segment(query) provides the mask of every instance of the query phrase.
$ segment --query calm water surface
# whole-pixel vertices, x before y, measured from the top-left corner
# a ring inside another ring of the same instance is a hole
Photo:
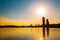
[[[14,38],[19,37],[20,37],[24,35],[25,36],[31,35],[29,36],[33,37],[32,36],[39,38],[41,40],[42,40],[43,36],[42,33],[43,35],[42,30],[42,28],[0,28],[0,40],[8,38],[7,39],[10,37],[16,37]],[[49,36],[48,40],[60,40],[60,28],[50,28],[49,32]],[[45,30],[46,30],[46,29],[45,28]]]

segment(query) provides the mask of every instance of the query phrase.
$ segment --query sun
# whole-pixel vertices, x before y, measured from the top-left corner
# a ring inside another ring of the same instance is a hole
[[[38,15],[43,16],[44,16],[45,12],[45,9],[41,7],[36,9],[38,10],[37,11]]]

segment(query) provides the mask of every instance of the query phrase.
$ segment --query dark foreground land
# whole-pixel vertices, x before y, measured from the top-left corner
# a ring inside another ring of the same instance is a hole
[[[7,25],[1,26],[0,24],[0,28],[26,28],[24,27],[30,28],[28,27],[32,28],[36,28],[43,27],[43,25],[34,25],[36,26],[31,25],[25,26],[21,26],[11,25]],[[51,24],[50,23],[49,28],[60,28],[60,23],[58,24]],[[44,26],[47,27],[47,25]]]

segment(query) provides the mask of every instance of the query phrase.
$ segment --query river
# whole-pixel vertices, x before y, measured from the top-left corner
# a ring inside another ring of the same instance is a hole
[[[22,35],[26,36],[30,35],[31,37],[34,36],[35,38],[35,36],[41,40],[43,40],[43,34],[42,30],[43,32],[42,28],[0,28],[0,40],[6,39],[7,38],[8,40],[8,37],[13,37],[11,36],[15,37],[16,36],[21,37]],[[49,36],[48,40],[60,40],[60,28],[49,28]],[[45,29],[46,31],[46,28]],[[45,33],[46,33],[46,32],[45,31]]]

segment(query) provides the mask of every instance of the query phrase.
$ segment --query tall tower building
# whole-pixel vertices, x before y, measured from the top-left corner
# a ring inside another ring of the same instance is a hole
[[[45,38],[45,17],[42,17],[42,21],[43,27],[43,38]]]
[[[48,19],[46,19],[47,31],[47,37],[49,37],[49,23]]]

